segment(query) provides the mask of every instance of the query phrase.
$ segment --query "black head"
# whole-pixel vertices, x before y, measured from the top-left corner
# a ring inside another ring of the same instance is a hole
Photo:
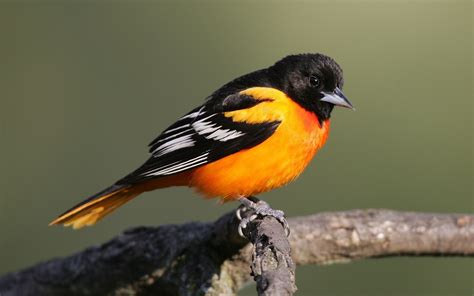
[[[299,104],[306,109],[315,113],[321,122],[329,118],[334,105],[346,107],[353,109],[352,105],[342,93],[343,82],[343,75],[341,67],[331,58],[322,54],[301,54],[287,56],[268,69],[268,73],[271,77],[273,84],[288,95]]]

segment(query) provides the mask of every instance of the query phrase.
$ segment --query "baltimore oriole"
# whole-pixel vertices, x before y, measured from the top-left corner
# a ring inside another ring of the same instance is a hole
[[[341,91],[343,84],[342,68],[331,58],[321,54],[301,54],[287,56],[270,67],[242,76],[224,85],[207,98],[204,104],[194,109],[179,119],[148,145],[151,156],[143,165],[111,186],[80,203],[61,215],[49,225],[62,224],[76,228],[92,225],[112,211],[143,192],[171,186],[190,186],[206,197],[218,197],[225,201],[241,199],[249,203],[248,197],[283,186],[298,177],[327,139],[330,124],[329,119],[334,106],[353,107]]]

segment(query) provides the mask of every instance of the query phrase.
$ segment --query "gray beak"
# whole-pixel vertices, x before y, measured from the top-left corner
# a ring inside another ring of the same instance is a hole
[[[339,88],[337,88],[331,93],[323,92],[321,93],[325,96],[319,100],[324,101],[335,105],[344,107],[349,108],[353,110],[355,110],[355,109],[348,99],[345,96]]]

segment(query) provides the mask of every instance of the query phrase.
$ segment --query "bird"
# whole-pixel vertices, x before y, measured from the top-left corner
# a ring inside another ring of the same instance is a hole
[[[71,226],[75,229],[93,225],[111,212],[142,193],[171,186],[188,186],[205,198],[219,198],[222,202],[237,201],[256,210],[258,214],[275,216],[284,223],[284,212],[270,209],[267,203],[257,199],[255,195],[284,186],[298,177],[325,143],[329,134],[331,113],[335,106],[355,109],[342,91],[344,82],[342,69],[334,59],[321,53],[290,54],[270,66],[239,77],[225,84],[205,99],[203,104],[191,110],[167,128],[149,144],[149,158],[138,168],[105,189],[91,196],[60,215],[49,224]]]

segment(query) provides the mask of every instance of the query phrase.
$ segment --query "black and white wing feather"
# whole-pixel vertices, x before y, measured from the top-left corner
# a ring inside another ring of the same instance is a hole
[[[148,179],[180,173],[214,161],[244,149],[248,149],[262,142],[272,135],[280,123],[279,121],[265,122],[254,124],[234,121],[230,118],[225,116],[224,112],[250,108],[257,104],[264,102],[266,100],[256,100],[249,96],[236,94],[227,97],[219,103],[209,102],[193,110],[182,117],[175,123],[169,127],[159,136],[149,144],[151,156],[140,168],[116,183],[121,184],[128,184],[140,182]]]

